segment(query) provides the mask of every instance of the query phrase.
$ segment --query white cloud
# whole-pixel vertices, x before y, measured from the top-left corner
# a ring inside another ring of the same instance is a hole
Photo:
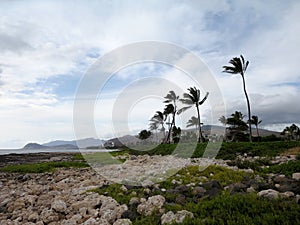
[[[253,113],[261,115],[266,126],[278,122],[299,122],[299,109],[294,105],[299,96],[300,76],[298,67],[300,42],[299,38],[300,30],[299,19],[300,3],[296,1],[274,1],[270,2],[256,1],[237,1],[233,2],[224,0],[202,1],[145,1],[132,3],[131,1],[33,1],[0,1],[0,87],[1,123],[5,129],[2,133],[0,147],[11,146],[20,147],[17,136],[24,140],[41,141],[52,138],[72,137],[72,102],[64,102],[63,97],[72,100],[73,96],[60,96],[55,92],[57,83],[47,81],[61,75],[81,78],[88,66],[95,62],[95,57],[127,43],[148,40],[156,40],[174,43],[190,49],[201,57],[215,76],[225,99],[229,114],[236,109],[247,112],[240,77],[221,73],[223,65],[226,65],[229,59],[242,53],[251,62],[246,75],[247,87],[252,103]],[[178,84],[185,89],[190,83],[179,70],[165,69],[155,66],[148,65],[144,67],[132,67],[118,74],[125,85],[130,74],[140,72],[144,68],[148,74],[157,72],[163,77]],[[203,118],[209,118],[210,112],[208,103],[203,109]],[[142,111],[137,110],[137,118],[143,119]],[[37,124],[45,124],[46,120],[51,130]],[[109,111],[103,109],[106,113],[103,117],[109,119]],[[64,125],[56,127],[56,123]],[[27,116],[34,119],[27,120]],[[91,51],[95,56],[90,56]],[[135,130],[139,125],[134,125]],[[200,87],[204,90],[208,87]]]

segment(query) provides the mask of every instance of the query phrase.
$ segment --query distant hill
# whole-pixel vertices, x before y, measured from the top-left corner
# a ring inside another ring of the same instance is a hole
[[[41,144],[33,143],[29,143],[24,146],[23,149],[67,149],[88,148],[92,148],[113,147],[119,147],[124,145],[128,146],[131,145],[135,145],[141,142],[136,136],[130,135],[126,135],[124,136],[110,139],[105,141],[100,139],[90,138],[81,139],[76,141],[76,140],[69,141],[61,140],[52,141],[47,143]],[[216,134],[223,134],[225,128],[221,126],[211,125],[203,125],[202,130],[204,135],[209,135],[212,128]],[[260,136],[265,136],[274,135],[280,138],[280,132],[272,131],[264,129],[259,129]],[[196,128],[191,128],[187,129],[182,129],[183,133],[186,132],[196,132]],[[253,136],[256,136],[256,130],[254,127],[253,132]],[[153,134],[152,138],[154,141],[155,136]]]
[[[77,149],[79,148],[75,145],[67,144],[58,145],[54,146],[46,146],[36,143],[30,143],[26,144],[23,148],[24,149]]]
[[[44,146],[51,147],[65,145],[69,145],[78,146],[80,148],[85,148],[93,146],[103,146],[104,142],[103,140],[92,138],[84,138],[86,139],[82,139],[75,141],[77,140],[68,141],[60,140],[52,141],[47,143],[41,144]]]
[[[24,149],[47,149],[47,147],[36,143],[30,143],[26,144],[23,148]]]

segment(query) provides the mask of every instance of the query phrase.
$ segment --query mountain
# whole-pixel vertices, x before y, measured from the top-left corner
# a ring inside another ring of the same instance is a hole
[[[84,138],[86,139],[81,139],[76,141],[76,140],[69,141],[59,140],[53,141],[46,143],[42,144],[43,146],[52,147],[56,146],[69,145],[78,146],[80,148],[86,148],[92,146],[103,146],[104,142],[103,140],[92,138]]]
[[[58,145],[54,146],[46,146],[36,143],[30,143],[26,144],[23,148],[24,149],[77,149],[79,148],[75,145],[67,144]]]
[[[36,143],[30,143],[26,144],[23,148],[24,149],[47,149],[47,147]]]

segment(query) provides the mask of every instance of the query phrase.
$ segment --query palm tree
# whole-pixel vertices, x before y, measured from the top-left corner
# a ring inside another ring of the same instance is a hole
[[[292,126],[288,127],[288,125],[281,133],[281,135],[285,135],[284,136],[287,140],[291,140],[293,136],[293,130]]]
[[[159,124],[155,122],[151,122],[149,125],[149,130],[151,131],[155,130],[155,138],[157,142],[157,129],[159,128]]]
[[[195,126],[197,131],[199,123],[199,121],[197,117],[193,116],[188,120],[186,128],[187,127]]]
[[[225,141],[227,141],[227,128],[226,127],[227,123],[227,119],[224,115],[220,117],[219,120],[223,125],[225,128]]]
[[[252,142],[252,131],[250,122],[251,118],[251,114],[250,103],[248,95],[246,89],[245,79],[244,75],[246,71],[249,64],[249,60],[245,62],[244,58],[241,54],[239,59],[239,57],[235,57],[228,62],[233,65],[231,66],[223,66],[224,70],[223,72],[234,74],[240,74],[242,78],[243,84],[243,88],[247,103],[248,113],[249,131],[249,141]]]
[[[250,119],[250,124],[251,124],[255,125],[257,133],[258,139],[259,137],[259,133],[258,126],[262,121],[263,120],[259,120],[258,117],[259,116],[252,116],[251,121]]]
[[[172,89],[164,98],[167,99],[163,102],[166,103],[170,103],[166,105],[164,111],[164,116],[165,114],[167,118],[168,115],[172,115],[172,120],[169,129],[167,137],[165,141],[166,143],[170,143],[171,132],[174,125],[175,127],[176,125],[175,118],[177,111],[177,102],[179,99],[179,95],[178,97]]]
[[[165,118],[164,114],[160,111],[156,111],[156,113],[150,120],[151,124],[150,122],[150,128],[152,125],[153,129],[156,126],[158,130],[159,126],[162,127],[159,129],[163,132],[163,136],[165,139],[165,131],[164,122],[166,118]],[[155,123],[155,126],[154,125]]]
[[[183,99],[180,99],[181,103],[189,105],[186,107],[181,108],[183,109],[178,110],[178,113],[180,113],[190,108],[194,105],[195,105],[197,111],[198,121],[199,134],[198,138],[198,142],[204,142],[204,138],[202,134],[201,126],[200,113],[199,106],[201,106],[206,100],[209,94],[208,91],[205,96],[201,101],[200,90],[195,87],[191,87],[187,89],[190,92],[188,93],[184,93],[183,95]]]
[[[225,116],[221,116],[219,119],[219,121],[224,125],[222,126],[226,126],[227,122],[227,120]]]
[[[227,119],[227,123],[229,126],[228,128],[229,132],[229,136],[231,136],[231,141],[236,141],[245,139],[244,138],[244,133],[247,129],[248,131],[248,126],[246,122],[243,121],[244,116],[243,115],[241,112],[237,111],[236,111]]]

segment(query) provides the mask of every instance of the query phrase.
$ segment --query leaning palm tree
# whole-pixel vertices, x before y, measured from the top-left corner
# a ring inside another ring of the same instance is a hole
[[[163,133],[163,138],[165,138],[165,131],[164,122],[166,118],[165,117],[164,113],[160,111],[156,111],[155,115],[150,119],[150,127],[151,125],[154,129],[155,125],[153,124],[156,124],[157,128],[160,126],[160,131],[164,132]]]
[[[250,124],[251,124],[255,125],[258,138],[259,138],[259,133],[258,126],[262,121],[263,120],[259,120],[258,117],[259,116],[252,116],[251,121],[250,119]]]
[[[179,99],[179,95],[178,97],[172,89],[164,98],[167,99],[163,102],[166,103],[170,103],[165,106],[164,113],[166,116],[166,117],[170,115],[172,116],[172,120],[170,125],[167,137],[165,141],[166,143],[170,143],[171,133],[173,126],[176,126],[175,118],[177,111],[177,102]]]
[[[183,109],[178,110],[178,113],[180,113],[188,109],[194,105],[195,105],[197,111],[198,121],[199,134],[198,138],[198,142],[204,142],[204,138],[202,134],[201,125],[200,113],[199,106],[201,106],[206,100],[209,94],[208,91],[205,96],[201,101],[200,90],[195,87],[191,87],[187,89],[189,93],[184,93],[183,95],[183,99],[180,99],[180,101],[184,104],[189,105],[186,107],[181,108]]]
[[[243,84],[243,88],[247,103],[248,113],[249,131],[249,139],[251,143],[252,141],[252,131],[250,122],[251,118],[251,114],[250,103],[248,95],[246,89],[245,79],[244,75],[246,71],[249,64],[249,60],[245,62],[244,58],[241,54],[240,57],[235,57],[228,62],[233,65],[231,66],[223,66],[224,70],[223,72],[234,74],[240,74],[242,78]]]

